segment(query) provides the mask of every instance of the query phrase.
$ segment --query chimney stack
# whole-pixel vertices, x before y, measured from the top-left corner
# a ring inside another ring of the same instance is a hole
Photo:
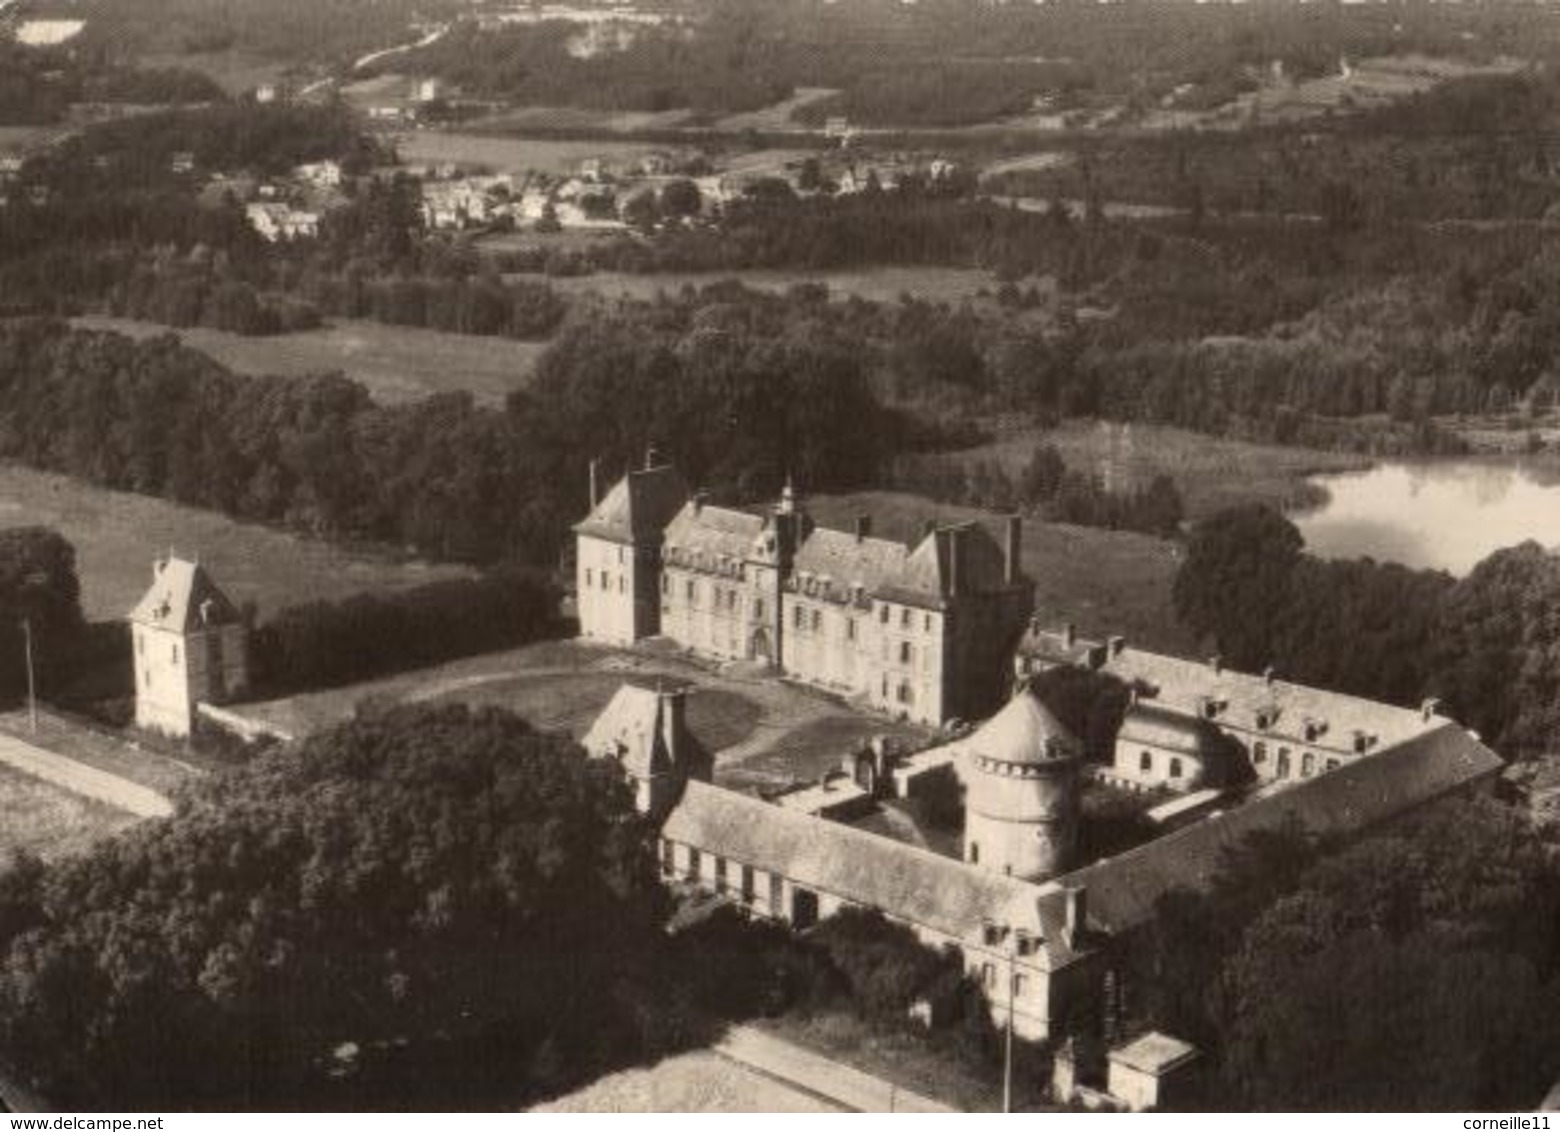
[[[1222,673],[1222,656],[1215,654],[1209,658],[1208,664],[1214,674]]]
[[[1022,518],[1018,515],[1012,515],[1007,519],[1005,557],[1005,582],[1009,585],[1015,585],[1019,578],[1022,543]]]
[[[663,743],[675,770],[680,771],[685,769],[683,765],[682,737],[684,732],[685,710],[687,692],[685,688],[657,690],[660,703],[660,718]]]
[[[872,522],[870,515],[863,514],[858,516],[855,521],[855,537],[858,544],[862,543],[871,536]]]
[[[660,465],[660,453],[653,443],[647,446],[645,460],[645,470],[652,470]]]
[[[701,513],[707,501],[707,491],[702,488],[698,488],[693,494],[692,500],[694,508],[694,513],[697,515]]]
[[[933,519],[927,519],[923,522],[922,529],[922,538],[931,537],[937,529],[937,522]]]
[[[1421,712],[1423,720],[1427,722],[1439,714],[1441,703],[1440,699],[1431,697],[1424,700],[1421,706]]]
[[[1066,622],[1063,628],[1063,638],[1065,646],[1069,648],[1073,647],[1076,642],[1076,625],[1072,622]]]
[[[1065,889],[1065,933],[1069,947],[1077,948],[1086,929],[1087,907],[1087,890],[1081,887]]]
[[[592,458],[589,463],[589,483],[590,505],[593,512],[600,502],[599,477],[600,463],[599,459]]]
[[[1271,665],[1264,668],[1263,673],[1263,679],[1266,686],[1270,687],[1274,684],[1275,678],[1275,668]]]
[[[962,532],[960,528],[955,527],[947,529],[948,563],[948,597],[958,596],[960,583],[959,572],[959,563]]]
[[[1108,652],[1111,657],[1119,656],[1125,649],[1126,645],[1126,637],[1117,635],[1109,637],[1107,642]]]

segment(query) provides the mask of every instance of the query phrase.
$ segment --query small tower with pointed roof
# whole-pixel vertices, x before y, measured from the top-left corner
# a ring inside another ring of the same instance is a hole
[[[1078,778],[1083,756],[1082,746],[1027,687],[1014,696],[1005,707],[960,744],[966,792],[964,856],[969,863],[1029,881],[1038,881],[1061,873],[1070,866],[1076,845],[1079,813]]]
[[[135,673],[137,726],[181,738],[190,735],[199,703],[221,704],[232,701],[248,684],[248,631],[238,610],[198,562],[181,559],[171,553],[155,563],[152,585],[129,615]]]
[[[683,786],[689,779],[709,781],[712,761],[706,749],[688,729],[686,721],[687,687],[657,687],[653,689],[633,684],[623,684],[580,742],[591,756],[616,760],[634,791],[637,811],[659,821],[681,797]]]

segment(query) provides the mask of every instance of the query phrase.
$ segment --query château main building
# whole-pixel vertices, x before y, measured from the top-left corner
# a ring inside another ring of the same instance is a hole
[[[716,506],[690,490],[675,468],[652,459],[599,496],[592,476],[592,512],[576,526],[578,615],[583,638],[619,645],[662,635],[701,657],[757,662],[803,682],[863,699],[877,709],[927,724],[982,717],[999,704],[1012,651],[1031,614],[1034,587],[1020,569],[1021,526],[1011,517],[1003,544],[976,522],[930,527],[916,546],[874,536],[865,517],[850,532],[818,527],[787,484],[779,502],[763,515]]]

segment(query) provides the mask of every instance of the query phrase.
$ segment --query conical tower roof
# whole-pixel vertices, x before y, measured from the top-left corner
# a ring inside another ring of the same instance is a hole
[[[1077,757],[1082,754],[1082,744],[1033,693],[1027,689],[1018,693],[997,713],[976,730],[962,745],[969,753],[978,757],[1011,764],[1039,764]]]

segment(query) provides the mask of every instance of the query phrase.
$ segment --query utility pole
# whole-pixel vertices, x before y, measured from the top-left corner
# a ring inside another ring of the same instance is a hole
[[[29,720],[31,733],[36,734],[38,729],[35,679],[33,653],[33,642],[30,618],[23,618],[22,624],[24,632],[24,648],[26,667],[28,695]]]
[[[1008,961],[1007,984],[1007,1007],[1005,1039],[1003,1093],[1003,1114],[1012,1113],[1012,1104],[1013,1043],[1014,1033],[1014,1010],[1016,995],[1016,964],[1017,932],[1010,926],[1007,931],[1007,949]]]

